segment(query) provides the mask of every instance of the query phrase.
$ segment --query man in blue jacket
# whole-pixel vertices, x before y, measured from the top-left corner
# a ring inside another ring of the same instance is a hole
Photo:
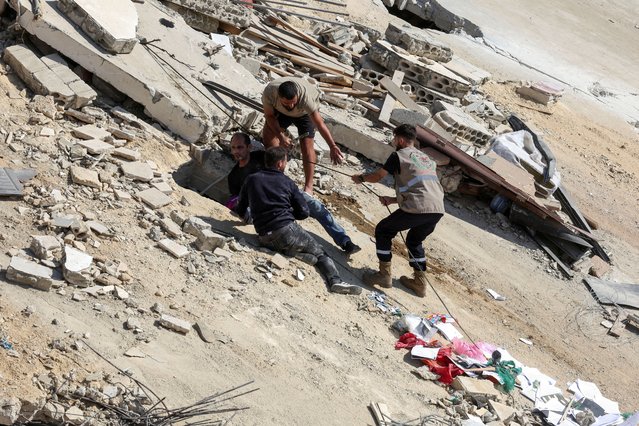
[[[328,282],[332,292],[343,294],[361,294],[361,287],[343,282],[333,262],[318,242],[295,221],[309,217],[308,206],[301,192],[293,181],[283,173],[287,163],[286,149],[274,146],[266,151],[264,160],[265,168],[247,177],[242,187],[236,211],[243,218],[249,206],[255,229],[259,236],[259,240],[262,245],[289,256],[297,257],[317,267]]]

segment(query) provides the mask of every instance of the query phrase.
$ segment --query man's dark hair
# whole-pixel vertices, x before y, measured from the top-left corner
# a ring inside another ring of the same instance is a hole
[[[294,98],[297,94],[297,88],[294,82],[292,81],[286,81],[282,83],[281,83],[278,89],[278,93],[280,97],[290,100]]]
[[[408,124],[401,124],[394,129],[393,133],[395,136],[402,137],[408,140],[412,141],[416,141],[416,130],[415,126]]]
[[[251,144],[251,140],[249,135],[246,133],[242,132],[238,132],[233,134],[231,139],[238,138],[239,138],[243,141],[245,145],[249,146]]]
[[[266,150],[265,153],[264,163],[267,168],[274,168],[278,162],[287,158],[287,150],[282,147],[271,147]]]

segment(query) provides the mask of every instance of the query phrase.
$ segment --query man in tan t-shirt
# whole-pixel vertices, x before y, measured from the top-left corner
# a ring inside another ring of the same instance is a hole
[[[266,123],[263,130],[263,142],[266,147],[281,146],[289,149],[292,142],[283,132],[292,124],[296,125],[300,139],[300,143],[305,179],[304,191],[311,196],[313,192],[313,180],[316,158],[314,147],[314,137],[316,128],[330,146],[330,157],[333,163],[337,164],[342,162],[343,156],[341,151],[334,141],[319,112],[319,92],[315,86],[300,78],[287,77],[274,80],[267,85],[263,93],[262,100]]]

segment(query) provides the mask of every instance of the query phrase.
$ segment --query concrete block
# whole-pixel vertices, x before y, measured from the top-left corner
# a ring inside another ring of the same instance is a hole
[[[487,145],[494,133],[476,120],[460,108],[440,101],[435,101],[432,106],[431,111],[433,114],[433,120],[449,134],[455,137],[467,140],[473,144],[483,146]]]
[[[453,53],[452,49],[443,43],[438,41],[430,34],[428,30],[417,28],[405,22],[401,27],[390,22],[385,32],[385,36],[388,41],[393,44],[401,47],[411,54],[444,63],[449,61],[453,58]]]
[[[114,194],[115,192],[116,198],[120,201],[127,201],[132,199],[131,195],[128,192],[116,189],[114,189]]]
[[[85,148],[89,154],[97,155],[105,153],[110,151],[114,149],[114,146],[110,144],[97,139],[91,139],[87,140],[81,140],[76,143]]]
[[[94,170],[90,170],[79,166],[71,166],[71,169],[70,169],[72,181],[77,184],[91,187],[101,189],[102,185],[100,182],[98,172]]]
[[[81,80],[79,76],[72,71],[65,60],[57,53],[48,55],[42,57],[41,61],[71,89],[75,95],[75,98],[69,106],[73,108],[80,108],[88,104],[97,97],[97,92],[91,88],[88,84]]]
[[[181,258],[189,254],[189,251],[187,247],[176,242],[168,238],[160,240],[158,244],[160,248],[161,248],[169,253],[173,256],[177,258]]]
[[[424,111],[423,112],[419,112],[407,109],[397,108],[391,111],[390,122],[396,125],[405,124],[410,124],[416,126],[424,126],[430,118],[430,114]]]
[[[92,256],[71,246],[64,246],[64,252],[63,275],[66,281],[73,285],[81,287],[89,287],[93,281],[93,277],[90,273],[90,268],[93,260]]]
[[[191,28],[179,16],[171,17],[174,26],[170,29],[162,24],[167,16],[166,9],[157,6],[156,2],[132,3],[138,13],[139,25],[137,33],[138,37],[150,40],[159,39],[155,44],[166,51],[165,59],[172,68],[188,78],[193,87],[188,84],[176,84],[171,78],[167,78],[166,67],[160,67],[148,49],[138,43],[128,55],[113,55],[106,52],[80,32],[68,18],[55,9],[56,2],[40,2],[41,13],[37,18],[32,14],[31,0],[15,0],[22,10],[17,19],[21,27],[97,77],[145,107],[145,113],[188,142],[206,141],[215,126],[220,126],[228,119],[221,113],[216,113],[216,108],[207,97],[208,90],[196,79],[189,79],[194,68],[202,71],[198,76],[203,80],[215,81],[243,94],[261,93],[261,85],[230,56],[216,54],[215,61],[223,72],[213,69],[203,47],[211,44],[209,37]],[[165,137],[161,131],[155,131],[161,135]],[[249,9],[240,7],[250,13]]]
[[[10,281],[28,285],[41,290],[48,291],[51,287],[53,270],[47,267],[25,259],[15,256],[13,256],[6,271],[6,278]]]
[[[353,151],[363,155],[369,159],[377,162],[383,164],[391,153],[395,150],[385,141],[389,139],[383,132],[370,128],[370,121],[361,117],[349,116],[344,118],[330,117],[326,117],[325,122],[333,137],[337,143],[346,147]]]
[[[211,225],[203,220],[195,216],[192,216],[185,220],[182,227],[183,231],[189,234],[194,236],[199,237],[200,233],[205,230],[211,230]]]
[[[179,237],[183,234],[180,226],[170,219],[165,217],[165,218],[161,219],[160,221],[160,225],[163,230],[168,234],[173,237]]]
[[[289,264],[289,260],[285,257],[282,255],[278,253],[276,253],[276,254],[272,256],[271,261],[272,264],[279,269],[285,269]]]
[[[191,11],[188,22],[192,22],[197,19],[196,25],[202,25],[206,20],[202,17],[198,17],[194,12],[209,18],[214,18],[224,24],[228,24],[238,28],[248,28],[251,23],[251,9],[230,3],[225,0],[170,0],[163,2],[173,9],[175,4]],[[179,13],[183,13],[182,9],[177,9]],[[207,32],[218,32],[216,31],[204,31]]]
[[[180,14],[187,24],[196,29],[205,33],[217,33],[221,22],[216,18],[188,8],[172,2],[164,0],[163,4]]]
[[[241,57],[238,62],[252,74],[255,76],[259,75],[261,69],[261,65],[259,61],[253,58],[247,57]]]
[[[0,398],[0,425],[11,425],[16,424],[21,411],[22,405],[21,401],[16,397],[4,397],[4,396]],[[1,5],[0,8],[4,8]]]
[[[157,209],[167,205],[172,202],[172,198],[163,193],[155,188],[151,188],[137,193],[137,197],[143,202],[152,208]]]
[[[104,140],[112,135],[106,130],[91,124],[88,124],[83,126],[75,128],[72,131],[73,135],[81,139],[89,140],[93,139],[98,140]]]
[[[522,97],[526,99],[531,100],[535,102],[543,105],[547,105],[554,101],[555,97],[551,94],[540,91],[532,87],[522,86],[515,91]]]
[[[211,251],[224,246],[225,242],[225,237],[216,233],[209,229],[204,229],[200,231],[195,244],[198,249],[202,251]]]
[[[125,162],[121,164],[121,168],[123,173],[125,177],[129,178],[135,181],[140,181],[147,182],[151,181],[154,177],[153,169],[145,162],[136,161],[134,162]]]
[[[122,147],[120,147],[113,150],[112,155],[123,158],[129,160],[136,161],[140,159],[141,155],[138,151]]]
[[[138,41],[136,35],[138,23],[138,16],[136,8],[130,0],[110,0],[107,8],[101,0],[58,0],[58,7],[71,21],[80,26],[84,33],[94,41],[111,53],[118,54],[130,53]]]
[[[443,101],[456,106],[460,106],[461,104],[460,99],[443,93],[436,90],[428,88],[414,81],[407,80],[403,83],[410,87],[410,91],[415,97],[416,102],[420,103],[431,104],[438,100]]]
[[[46,236],[32,236],[32,240],[30,245],[30,249],[38,259],[46,259],[51,256],[51,251],[57,250],[61,248],[61,244],[55,236],[44,235]]]
[[[352,84],[352,89],[355,90],[367,92],[371,92],[375,87],[376,85],[371,82],[357,79],[353,79]]]
[[[442,64],[446,68],[476,86],[483,84],[491,78],[491,74],[488,72],[474,65],[455,55],[454,55],[451,60]]]
[[[419,83],[427,87],[444,93],[448,95],[461,98],[470,90],[471,84],[466,80],[460,77],[437,62],[424,63],[419,57],[410,54],[402,49],[393,46],[384,40],[375,42],[371,47],[369,53],[371,59],[383,66],[390,72],[397,70],[401,71],[405,73],[405,78]]]
[[[190,330],[192,326],[190,322],[168,315],[162,314],[158,322],[164,327],[182,334],[187,334]]]
[[[216,256],[221,257],[225,259],[229,259],[232,257],[233,253],[220,247],[218,247],[214,249],[213,254]]]
[[[165,194],[170,195],[173,191],[172,187],[166,182],[162,181],[158,182],[152,182],[151,184],[152,186]]]
[[[5,49],[4,54],[4,59],[31,90],[42,95],[51,95],[58,101],[68,104],[72,102],[75,96],[74,92],[51,70],[43,63],[37,55],[24,45],[14,45]]]

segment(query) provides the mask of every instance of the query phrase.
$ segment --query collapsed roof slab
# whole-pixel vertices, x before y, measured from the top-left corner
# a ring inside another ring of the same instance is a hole
[[[138,18],[134,4],[128,0],[109,0],[109,6],[105,7],[103,0],[58,0],[57,4],[59,9],[65,13],[70,19],[81,27],[84,33],[111,53],[130,53],[137,42],[136,33]]]
[[[324,116],[325,122],[335,141],[339,144],[355,152],[363,155],[369,159],[383,164],[394,149],[388,142],[388,136],[383,132],[378,129],[372,127],[371,121],[360,116],[355,116],[351,114],[340,114],[340,112],[336,112]]]
[[[250,73],[234,61],[231,56],[221,52],[212,57],[207,57],[203,47],[213,43],[207,36],[189,27],[179,15],[163,6],[156,0],[146,0],[143,4],[135,3],[139,19],[138,36],[152,41],[154,47],[138,43],[128,55],[110,55],[89,39],[50,2],[40,2],[41,15],[36,20],[31,10],[30,0],[18,0],[22,8],[18,22],[24,29],[145,107],[145,113],[187,141],[192,142],[205,141],[213,128],[226,122],[226,118],[215,104],[223,106],[219,99],[213,103],[207,89],[199,83],[198,79],[214,81],[244,94],[259,93],[262,87]],[[211,66],[216,64],[218,71]]]

